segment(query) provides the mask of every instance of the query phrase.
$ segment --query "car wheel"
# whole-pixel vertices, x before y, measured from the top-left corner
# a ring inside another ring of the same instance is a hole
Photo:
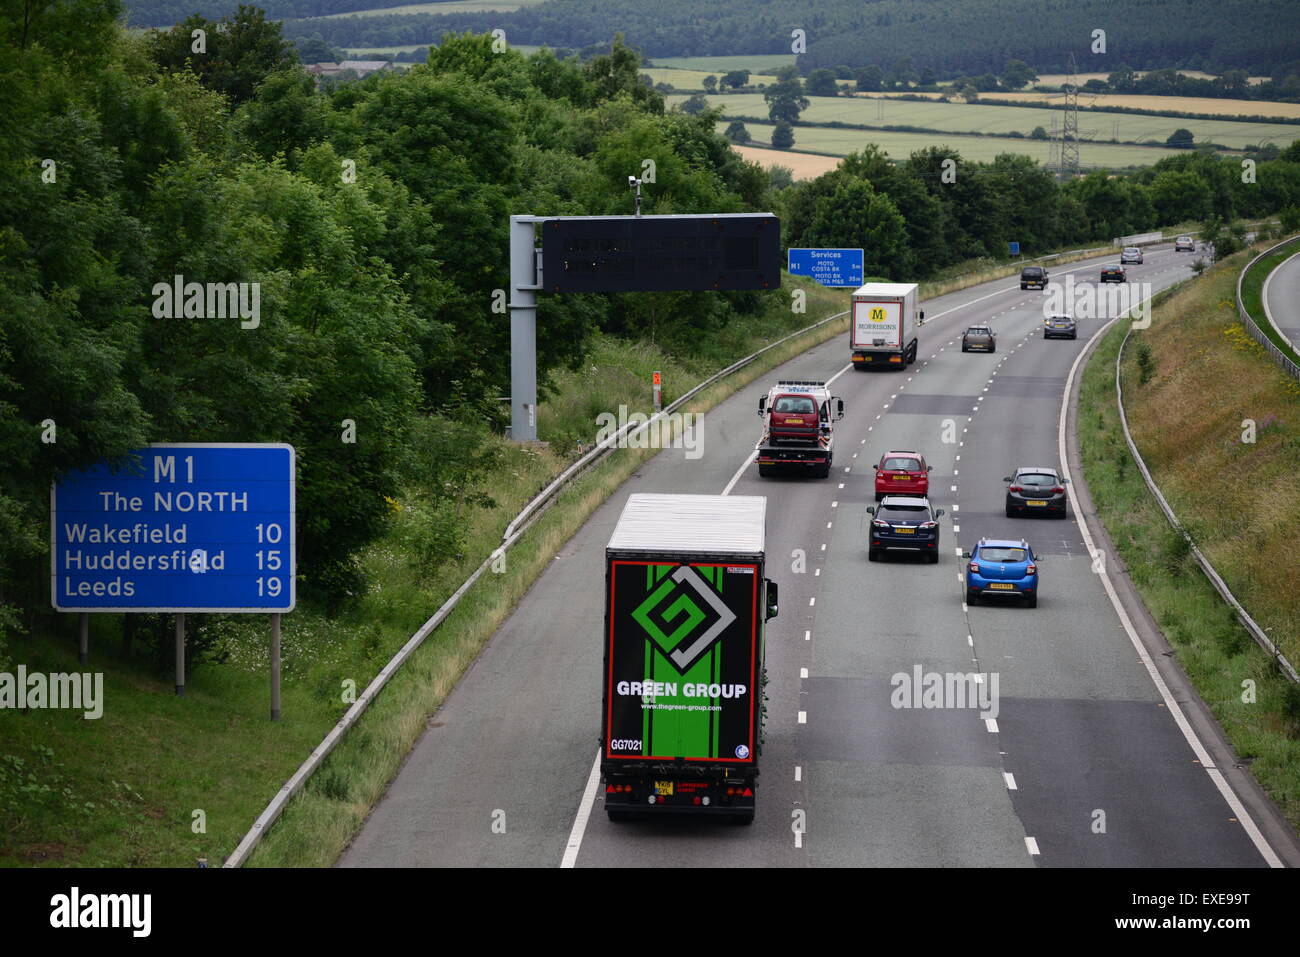
[[[965,353],[969,351],[966,345],[964,344],[963,343],[961,350],[964,354]]]
[[[1037,595],[1036,594],[1026,597],[1025,604],[1027,608],[1037,608]]]
[[[868,553],[868,560],[874,562],[879,560],[879,553],[877,550],[869,548]]]
[[[967,602],[968,606],[975,606],[980,604],[981,596],[978,592],[968,593]]]
[[[770,477],[773,470],[773,466],[763,465],[759,465],[758,471],[760,477]]]
[[[935,564],[939,562],[939,557],[936,545],[936,551],[929,553],[928,558],[930,564]]]
[[[831,467],[829,463],[818,468],[814,474],[816,478],[824,479],[830,476]]]
[[[996,347],[995,345],[991,345],[987,351],[991,353],[996,352]]]
[[[1005,510],[1007,518],[1015,517],[1015,513],[1013,509],[1008,505]]]
[[[1026,284],[1022,283],[1021,282],[1020,287],[1022,291],[1027,289],[1028,288]]]

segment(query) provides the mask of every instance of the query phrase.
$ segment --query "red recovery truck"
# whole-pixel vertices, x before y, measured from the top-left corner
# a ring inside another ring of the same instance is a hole
[[[811,470],[816,477],[828,478],[833,461],[833,423],[844,417],[843,400],[830,394],[824,381],[806,380],[780,380],[759,402],[758,413],[764,419],[764,431],[757,448],[757,459],[760,476],[769,476],[783,466]]]

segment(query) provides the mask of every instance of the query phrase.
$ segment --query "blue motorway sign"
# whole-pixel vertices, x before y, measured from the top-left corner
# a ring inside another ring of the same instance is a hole
[[[1020,254],[1020,243],[1015,241],[1009,241],[1008,246],[1009,256],[1015,256]]]
[[[51,496],[52,603],[57,610],[73,612],[289,612],[295,604],[295,450],[287,444],[209,444],[159,444],[135,451],[140,466],[113,472],[105,463],[66,475],[53,486]]]
[[[863,249],[828,249],[790,248],[788,252],[788,270],[792,275],[809,275],[825,287],[859,287],[864,283]]]

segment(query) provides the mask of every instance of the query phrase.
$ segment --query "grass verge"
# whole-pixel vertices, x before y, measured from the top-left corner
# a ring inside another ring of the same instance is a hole
[[[1294,244],[1276,253],[1263,258],[1247,271],[1241,285],[1242,302],[1248,314],[1254,319],[1257,326],[1274,345],[1293,362],[1300,364],[1300,357],[1292,347],[1278,332],[1268,320],[1263,307],[1262,296],[1263,286],[1269,274],[1283,262],[1293,256],[1299,247]]]
[[[1130,338],[1121,372],[1126,410],[1137,445],[1169,503],[1237,597],[1293,662],[1300,660],[1300,596],[1294,586],[1291,538],[1300,520],[1300,386],[1283,375],[1240,325],[1234,303],[1236,274],[1253,253],[1242,252],[1211,268],[1205,275],[1157,304],[1151,328]],[[1127,451],[1116,407],[1115,361],[1126,327],[1118,324],[1103,339],[1086,366],[1081,383],[1078,429],[1085,475],[1096,507],[1141,597],[1176,652],[1180,664],[1225,731],[1229,741],[1294,827],[1300,827],[1300,689],[1286,680],[1201,573],[1182,537],[1170,528]],[[1224,508],[1224,482],[1246,483],[1253,491]],[[1256,423],[1253,435],[1247,432],[1247,419]]]

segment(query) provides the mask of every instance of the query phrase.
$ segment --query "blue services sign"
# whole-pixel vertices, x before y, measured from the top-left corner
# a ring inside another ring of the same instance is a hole
[[[1008,244],[1009,255],[1015,256],[1020,254],[1020,242],[1009,241]]]
[[[82,472],[68,473],[51,490],[52,600],[55,610],[71,612],[289,612],[295,606],[295,450],[287,444],[209,444],[159,444],[135,451],[141,466],[114,472],[102,463]]]
[[[824,287],[858,287],[863,284],[864,258],[862,249],[830,249],[790,248],[788,252],[788,271],[793,275],[804,275],[812,277]]]

